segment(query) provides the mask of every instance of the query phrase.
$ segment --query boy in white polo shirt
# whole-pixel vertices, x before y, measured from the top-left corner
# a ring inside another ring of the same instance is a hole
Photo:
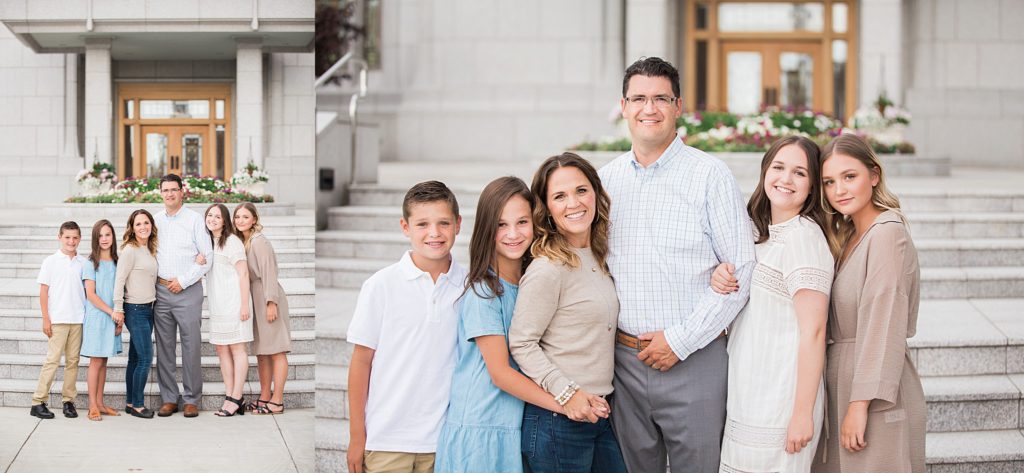
[[[438,436],[444,420],[455,362],[458,319],[457,302],[463,291],[467,272],[452,259],[451,250],[461,225],[456,197],[442,182],[429,181],[412,186],[403,200],[403,217],[400,222],[404,234],[410,239],[411,249],[396,263],[381,270],[366,280],[359,295],[354,315],[348,329],[347,340],[355,345],[349,369],[350,438],[347,462],[351,473],[432,471]]]
[[[70,418],[78,417],[74,402],[77,395],[76,383],[82,337],[82,327],[84,316],[85,295],[82,277],[84,259],[76,253],[81,239],[81,231],[76,222],[70,221],[62,224],[59,231],[60,250],[43,261],[37,281],[40,285],[40,304],[42,315],[42,331],[49,339],[47,355],[41,370],[37,389],[33,396],[30,414],[41,419],[52,419],[55,415],[45,406],[61,357],[65,358],[65,368],[62,395],[64,416]]]

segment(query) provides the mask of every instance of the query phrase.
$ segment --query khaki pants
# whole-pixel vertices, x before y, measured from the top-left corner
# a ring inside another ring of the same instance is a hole
[[[73,402],[77,395],[76,383],[83,332],[83,324],[52,324],[52,335],[49,339],[47,355],[41,370],[38,385],[32,400],[33,405],[44,403],[49,400],[49,392],[55,377],[62,354],[65,360],[62,395],[62,402]]]
[[[400,452],[366,451],[364,457],[364,473],[433,473],[434,467],[435,453],[410,453]]]

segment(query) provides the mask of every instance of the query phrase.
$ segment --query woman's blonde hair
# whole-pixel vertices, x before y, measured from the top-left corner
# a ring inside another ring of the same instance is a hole
[[[259,215],[255,205],[250,202],[244,202],[236,206],[232,214],[232,219],[236,216],[238,211],[242,209],[245,209],[250,212],[253,217],[253,224],[248,237],[245,236],[244,232],[238,230],[237,225],[235,228],[235,234],[243,241],[245,249],[249,250],[251,241],[253,237],[262,232],[263,227],[259,222]]]
[[[891,210],[897,213],[902,221],[906,224],[907,220],[900,208],[899,198],[887,188],[882,164],[868,143],[862,138],[853,134],[842,134],[834,139],[823,148],[821,156],[822,168],[825,162],[834,155],[839,154],[851,157],[862,163],[870,173],[877,175],[878,181],[872,190],[871,203],[879,210]],[[838,212],[829,202],[826,196],[827,192],[822,192],[821,197],[826,216],[826,237],[836,262],[840,262],[842,255],[843,249],[856,231],[852,219]]]
[[[151,225],[151,234],[147,241],[147,248],[151,255],[156,256],[158,245],[158,230],[154,219],[150,212],[144,209],[138,209],[129,216],[126,229],[123,235],[122,242],[122,249],[129,244],[139,248],[139,243],[134,231],[134,222],[137,216],[144,215],[149,221]]]
[[[581,263],[579,257],[573,252],[567,239],[558,232],[547,206],[548,181],[555,170],[565,167],[574,167],[582,172],[591,185],[596,195],[596,213],[590,227],[590,249],[604,272],[609,272],[606,260],[609,249],[609,228],[610,198],[604,189],[596,170],[587,160],[573,153],[567,153],[550,157],[541,164],[533,179],[531,190],[537,202],[533,212],[535,239],[531,247],[531,252],[534,258],[545,257],[553,261],[565,264],[572,268],[578,268]]]

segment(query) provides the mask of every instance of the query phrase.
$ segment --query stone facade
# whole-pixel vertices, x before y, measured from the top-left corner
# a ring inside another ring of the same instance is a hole
[[[620,77],[625,66],[641,56],[660,56],[683,65],[684,0],[567,1],[432,0],[395,0],[382,9],[381,68],[370,75],[371,94],[359,109],[382,127],[381,160],[390,161],[536,160],[583,139],[612,134],[609,117],[617,103]],[[951,158],[955,165],[1024,167],[1024,80],[1024,34],[1017,26],[1024,18],[1024,2],[1016,0],[858,0],[858,5],[857,98],[848,111],[873,103],[882,91],[914,115],[908,137],[923,156]],[[346,109],[348,96],[326,88],[319,99],[325,108]]]
[[[312,208],[315,198],[312,190],[314,153],[313,28],[313,1],[280,1],[226,0],[165,3],[152,1],[75,0],[59,2],[4,2],[0,6],[0,76],[0,153],[0,205],[21,206],[58,202],[77,192],[76,173],[95,162],[117,163],[116,91],[118,82],[201,82],[230,83],[232,92],[231,139],[234,169],[225,170],[226,178],[252,160],[272,175],[265,191],[281,201]]]

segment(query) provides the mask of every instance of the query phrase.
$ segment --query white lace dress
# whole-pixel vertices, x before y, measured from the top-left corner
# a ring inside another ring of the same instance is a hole
[[[207,276],[207,290],[210,319],[210,343],[216,345],[227,345],[253,341],[253,325],[251,299],[249,312],[250,318],[244,322],[240,320],[241,297],[239,276],[235,268],[235,263],[246,260],[246,251],[240,239],[234,235],[230,235],[222,248],[214,247],[214,263]]]
[[[809,472],[822,428],[824,392],[820,381],[813,411],[814,436],[811,442],[797,454],[785,453],[787,430],[793,408],[796,384],[799,331],[792,297],[799,289],[810,289],[829,295],[833,276],[833,259],[822,231],[813,221],[799,216],[783,223],[769,227],[770,239],[756,246],[757,263],[753,275],[749,301],[731,326],[728,343],[729,361],[729,374],[726,427],[723,440],[720,472]]]

